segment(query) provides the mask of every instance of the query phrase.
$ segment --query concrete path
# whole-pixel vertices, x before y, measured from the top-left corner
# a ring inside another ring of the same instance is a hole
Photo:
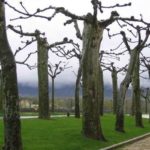
[[[142,114],[142,118],[147,118],[148,120],[149,116],[148,114],[147,114]]]
[[[31,119],[38,118],[38,116],[22,116],[19,118],[24,119]],[[51,118],[55,118],[58,117],[56,118],[63,117],[67,117],[67,115],[51,115]],[[70,115],[70,117],[74,116],[75,115]],[[0,117],[0,119],[3,119],[3,117]]]
[[[121,142],[107,147],[102,148],[99,150],[150,150],[150,131],[149,133],[136,137],[132,139],[130,139],[126,141]],[[149,118],[149,115],[147,114],[143,114],[142,117],[145,118]]]
[[[38,116],[21,116],[21,119],[33,119],[31,118],[35,119],[33,118],[38,118]],[[67,115],[51,115],[52,118],[59,117],[67,117]],[[149,118],[149,115],[147,114],[143,114],[142,117],[145,118]],[[0,117],[1,120],[3,118],[1,117]],[[75,115],[71,115],[69,116],[73,116]]]
[[[150,136],[146,138],[145,138],[135,142],[135,143],[130,144],[122,148],[118,149],[119,150],[150,150]]]

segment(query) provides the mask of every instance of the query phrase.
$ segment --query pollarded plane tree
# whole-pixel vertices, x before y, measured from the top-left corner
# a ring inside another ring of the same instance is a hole
[[[142,116],[141,103],[141,99],[140,84],[140,77],[139,70],[140,68],[139,55],[137,59],[136,57],[136,61],[132,77],[132,85],[133,93],[132,100],[134,105],[135,119],[136,126],[141,127],[143,127]]]
[[[60,57],[64,56],[66,59],[70,59],[74,57],[78,59],[79,63],[79,67],[78,69],[76,81],[75,88],[75,118],[80,118],[80,103],[79,105],[80,101],[80,87],[82,72],[81,61],[82,57],[82,53],[78,44],[75,44],[73,45],[74,47],[72,50],[64,51],[64,49],[58,49],[57,54]],[[73,22],[74,23],[74,27],[76,31],[76,35],[78,39],[82,40],[82,36],[77,22],[75,19]],[[56,54],[56,51],[55,52]]]
[[[100,115],[103,116],[104,110],[104,83],[103,72],[107,70],[106,69],[104,66],[107,64],[103,62],[106,61],[104,60],[110,61],[110,59],[118,59],[118,57],[115,53],[106,51],[107,50],[103,51],[105,50],[101,50],[100,53],[100,60],[99,58],[100,66],[100,71],[99,69],[100,73],[100,79],[99,84],[101,85],[100,88],[99,92],[100,100]]]
[[[114,62],[109,63],[111,64],[103,64],[103,67],[109,71],[111,72],[112,82],[113,97],[113,112],[115,115],[117,110],[117,106],[118,92],[118,73],[123,72],[121,71],[125,71],[127,66],[121,67],[122,68],[116,67],[114,66]]]
[[[55,17],[58,13],[64,14],[67,17],[69,17],[69,21],[68,19],[65,24],[70,24],[74,22],[74,20],[80,21],[84,21],[84,26],[82,38],[83,46],[82,56],[82,60],[81,64],[82,66],[83,88],[83,111],[82,128],[82,132],[84,136],[95,139],[99,140],[103,140],[105,139],[102,132],[100,120],[99,115],[99,96],[98,92],[100,88],[99,82],[100,78],[99,63],[99,51],[103,35],[104,30],[115,21],[140,22],[146,23],[146,22],[140,19],[136,19],[133,17],[129,18],[125,18],[119,17],[119,16],[118,12],[114,11],[112,11],[110,16],[108,19],[100,20],[99,21],[97,17],[99,12],[102,14],[103,13],[103,9],[110,9],[120,7],[130,6],[132,4],[130,3],[121,5],[117,4],[113,6],[103,6],[101,1],[96,0],[92,0],[91,3],[93,7],[93,13],[87,13],[86,15],[80,16],[77,15],[70,12],[63,7],[59,7],[49,6],[46,8],[42,9],[38,8],[34,13],[29,13],[25,7],[25,5],[23,11],[19,10],[11,5],[7,3],[6,4],[15,11],[22,15],[17,18],[12,19],[14,20],[21,19],[28,19],[32,17],[37,17],[48,20],[48,21]],[[54,12],[48,16],[42,15],[41,14],[42,12],[49,11],[49,10],[53,10]],[[121,121],[117,121],[122,127],[122,118]],[[117,117],[123,117],[121,112],[119,116]]]
[[[148,72],[148,76],[149,74],[148,65],[149,57],[145,57],[142,52],[140,53],[142,57],[140,57],[140,63],[139,61],[140,65],[139,71],[139,75],[138,79],[140,77],[141,78],[145,80],[146,78],[146,80],[150,79],[142,75],[143,73]],[[133,115],[134,117],[135,113],[135,99],[134,88],[132,88],[132,100],[131,111],[131,115]],[[145,100],[145,110],[147,113],[147,103],[148,103],[146,99]],[[149,47],[149,43],[148,45],[145,46],[148,47]],[[140,93],[140,96],[143,96],[141,94],[143,93]],[[134,79],[133,82],[131,83],[134,83]],[[134,75],[133,76],[134,78]]]
[[[21,150],[23,149],[22,145],[21,130],[21,126],[19,110],[19,102],[18,87],[17,82],[16,65],[14,57],[12,51],[8,42],[6,31],[5,11],[4,0],[0,2],[0,48],[0,60],[2,72],[3,87],[4,101],[4,115],[3,119],[4,123],[4,145],[2,149],[5,150]]]
[[[101,65],[100,69],[102,73],[107,70],[111,72],[112,78],[113,94],[113,111],[115,112],[117,105],[116,104],[118,93],[118,87],[117,82],[118,84],[117,78],[117,74],[122,71],[125,70],[126,65],[125,67],[118,68],[120,67],[116,68],[114,65],[114,62],[113,61],[117,62],[120,61],[120,55],[125,55],[123,54],[127,51],[126,50],[124,51],[114,52],[119,49],[122,44],[122,41],[118,46],[113,49],[107,50],[101,50],[100,55],[100,67]],[[104,100],[104,87],[101,87],[101,88],[103,92],[101,94],[101,99],[99,99],[103,102]],[[100,108],[101,113],[100,113],[102,116],[103,108],[103,103],[100,105],[101,109]],[[112,37],[109,34],[109,30],[111,30],[107,28],[109,38],[110,37]],[[101,78],[102,82],[101,81],[101,85],[103,85],[103,78]],[[103,75],[104,74],[100,75],[103,76]]]
[[[56,47],[51,49],[51,51],[57,55],[59,57],[64,57],[68,60],[73,58],[77,58],[79,62],[79,66],[78,71],[76,76],[77,76],[76,80],[75,89],[75,118],[80,118],[80,103],[79,105],[80,101],[80,85],[82,84],[80,84],[82,73],[82,69],[81,64],[82,54],[79,44],[74,43],[72,44],[73,48],[74,49],[68,50],[69,49],[65,49],[62,47],[56,46]],[[75,21],[74,23],[76,27],[76,30],[77,34],[76,34],[81,40],[82,38],[82,37],[80,33],[80,30],[79,30],[77,22]]]
[[[39,118],[46,119],[47,119],[50,117],[49,108],[49,94],[48,77],[48,50],[56,46],[65,44],[69,43],[71,44],[74,42],[71,40],[66,39],[68,38],[64,38],[62,41],[53,43],[52,44],[48,44],[47,40],[44,36],[43,38],[44,33],[42,33],[38,30],[34,30],[36,31],[32,33],[25,32],[23,31],[21,26],[19,26],[19,29],[17,29],[13,26],[12,25],[8,25],[8,28],[15,32],[16,33],[21,35],[22,36],[34,37],[36,41],[37,41],[37,59],[38,77],[38,82],[39,100]],[[27,45],[31,43],[29,41]],[[29,54],[27,58],[29,58],[30,54]],[[23,62],[19,63],[22,64],[22,63]],[[19,48],[18,51],[20,50]]]
[[[77,74],[75,90],[75,118],[80,118],[80,104],[79,106],[80,98],[80,89],[81,83],[82,69],[81,65],[82,53],[79,44],[73,43],[73,46],[74,48],[70,50],[65,49],[62,47],[58,46],[54,48],[51,49],[51,51],[57,55],[59,57],[65,57],[68,61],[68,59],[77,58],[79,62],[79,66]],[[98,84],[102,85],[100,87],[100,115],[103,115],[103,108],[104,94],[103,71],[100,64],[100,83]],[[121,55],[119,54],[112,53],[105,51],[101,51],[100,54],[100,63],[101,65],[102,58],[108,59],[109,58],[113,59],[117,59],[117,56],[115,55]],[[79,39],[82,40],[82,36],[79,29],[78,25],[76,21],[74,21],[74,26],[76,30],[76,34]]]
[[[134,104],[136,104],[136,110],[135,114],[136,126],[143,127],[142,122],[142,118],[140,102],[140,98],[138,93],[137,93],[139,89],[139,78],[136,76],[139,76],[139,73],[137,73],[137,70],[140,71],[136,68],[139,68],[139,56],[141,51],[147,46],[147,42],[149,37],[150,32],[149,31],[149,24],[144,22],[143,26],[138,26],[140,25],[135,26],[132,24],[126,21],[123,22],[127,23],[134,31],[127,29],[132,36],[134,36],[135,39],[136,37],[136,41],[131,40],[131,38],[128,38],[126,33],[123,31],[120,32],[119,35],[121,35],[125,46],[129,53],[130,57],[128,66],[126,74],[122,82],[121,81],[119,92],[117,105],[116,124],[116,130],[122,132],[124,132],[124,105],[125,95],[130,83],[132,82],[134,84],[134,88],[135,95],[133,96],[137,96],[136,101],[138,101]],[[144,37],[140,35],[144,32],[145,37]],[[119,25],[122,27],[126,27],[126,25]],[[114,35],[118,35],[119,34],[114,34]],[[134,78],[133,76],[134,74]]]
[[[51,111],[54,112],[55,110],[55,105],[54,101],[55,93],[55,78],[65,70],[70,68],[72,66],[68,66],[68,63],[67,63],[60,61],[54,65],[53,64],[49,62],[48,65],[48,74],[51,78],[52,80],[52,84],[51,89],[52,87],[51,96]]]
[[[132,89],[133,93],[131,94],[133,94],[132,98],[133,98],[132,100],[134,104],[135,108],[134,106],[135,110],[135,122],[136,126],[141,127],[143,127],[142,116],[141,104],[140,85],[140,73],[139,75],[140,67],[140,61],[139,56],[140,58],[140,53],[139,51],[137,57],[135,61],[135,65],[133,70],[132,79]]]
[[[142,56],[141,61],[141,66],[142,66],[147,69],[143,70],[142,69],[142,74],[144,72],[148,72],[148,78],[142,76],[142,78],[146,79],[146,80],[150,79],[150,57],[148,57],[144,56],[141,52]],[[145,113],[149,112],[148,111],[148,103],[149,99],[148,101],[149,95],[149,88],[143,89],[142,87],[141,91],[141,95],[145,100]]]
[[[17,29],[13,26],[11,25],[7,25],[9,26],[7,27],[16,33],[21,35],[22,37],[25,36],[35,37],[37,42],[37,54],[38,58],[37,62],[38,74],[38,81],[39,105],[39,118],[48,119],[50,115],[49,112],[49,96],[48,79],[48,52],[47,45],[48,45],[46,40],[47,39],[42,37],[40,31],[37,30],[33,33],[27,33],[23,32],[21,25],[20,27],[19,25],[19,29]]]
[[[79,66],[78,71],[76,77],[77,75],[75,86],[75,118],[80,118],[80,88],[81,84],[80,84],[82,73],[81,61],[82,57],[82,53],[80,49],[79,44],[73,43],[72,46],[73,44],[73,49],[69,50],[65,49],[62,47],[57,46],[57,47],[51,49],[51,51],[57,55],[59,57],[64,57],[68,60],[73,58],[77,58],[79,62]],[[77,34],[76,32],[77,38],[78,36],[81,40],[82,38],[78,25],[76,21],[74,21],[75,26],[76,30]]]
[[[140,54],[142,50],[150,45],[147,41],[147,44],[145,43],[141,49],[141,50],[138,51],[137,57],[136,59],[134,68],[132,76],[132,82],[133,94],[133,98],[132,100],[135,106],[134,109],[135,107],[135,123],[137,127],[143,127],[142,117],[141,102],[140,81]],[[149,26],[144,28],[142,27],[137,26],[137,33],[139,37],[139,40],[143,41],[142,40],[142,35],[143,29],[146,33],[147,31],[145,38],[146,40],[146,37],[148,41],[148,38],[150,33],[148,33],[149,31]]]

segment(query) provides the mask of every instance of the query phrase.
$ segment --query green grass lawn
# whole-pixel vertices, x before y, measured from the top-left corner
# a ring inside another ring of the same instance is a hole
[[[83,137],[81,133],[81,123],[82,123],[81,119],[76,119],[71,117],[67,118],[54,118],[50,120],[31,119],[23,120],[22,121],[22,133],[24,150],[97,150],[100,148],[111,145],[130,138],[146,133],[150,132],[150,125],[148,122],[148,120],[144,119],[144,124],[145,128],[136,128],[134,125],[134,119],[131,117],[126,117],[125,122],[125,127],[126,133],[119,133],[115,131],[114,130],[114,123],[115,117],[112,115],[105,115],[105,116],[101,118],[102,125],[104,134],[107,140],[107,142],[103,142],[97,141]],[[3,134],[2,129],[3,131],[3,124],[1,119],[0,122],[0,145],[2,145],[3,141]]]

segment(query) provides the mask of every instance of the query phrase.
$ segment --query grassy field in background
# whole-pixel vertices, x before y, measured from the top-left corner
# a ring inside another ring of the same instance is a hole
[[[101,119],[103,131],[105,136],[107,140],[107,142],[103,142],[97,141],[83,137],[81,133],[81,126],[82,120],[80,119],[76,119],[72,117],[60,118],[54,118],[50,120],[30,119],[28,119],[22,120],[22,133],[24,150],[97,150],[100,148],[111,145],[115,143],[129,139],[142,134],[150,132],[150,124],[149,124],[147,119],[144,119],[144,124],[145,128],[138,128],[134,126],[134,119],[131,117],[126,117],[125,122],[125,127],[126,133],[119,133],[115,131],[114,132],[115,116],[111,115],[104,115]],[[0,122],[0,149],[3,142],[3,124],[1,119]]]

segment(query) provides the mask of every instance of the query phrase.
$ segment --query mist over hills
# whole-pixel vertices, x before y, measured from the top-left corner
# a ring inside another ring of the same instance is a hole
[[[55,89],[55,96],[58,97],[73,97],[74,95],[75,85],[71,84],[67,85],[61,85],[60,87],[56,86]],[[22,83],[19,83],[19,92],[20,96],[37,96],[38,94],[38,87],[36,86],[31,85]],[[112,86],[107,84],[104,87],[105,91],[104,94],[105,92],[105,97],[110,97],[108,98],[112,97]],[[49,89],[51,95],[51,86]]]

